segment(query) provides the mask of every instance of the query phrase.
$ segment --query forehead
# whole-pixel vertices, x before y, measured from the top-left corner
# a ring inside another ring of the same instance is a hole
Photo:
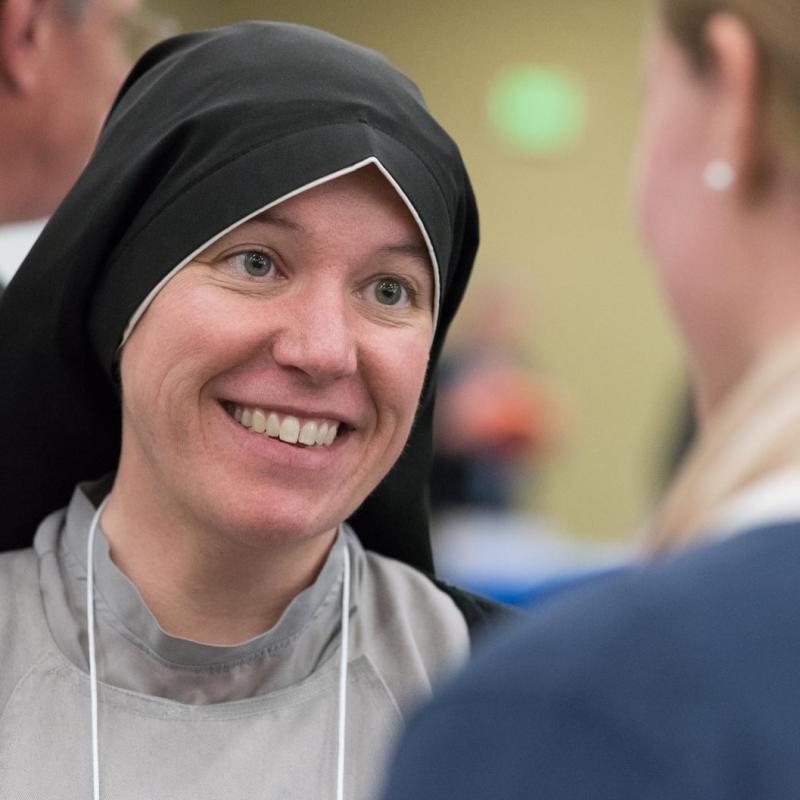
[[[260,223],[306,237],[311,240],[336,244],[339,239],[342,245],[361,245],[364,249],[389,245],[410,255],[416,256],[432,270],[429,251],[421,228],[401,197],[379,171],[373,167],[367,167],[315,187],[278,203],[249,220],[250,224]],[[358,234],[356,243],[352,241],[354,231]]]
[[[380,171],[371,164],[305,190],[275,204],[272,208],[280,212],[310,215],[328,210],[331,214],[343,202],[361,207],[365,211],[374,212],[370,215],[387,222],[393,221],[398,229],[404,227],[421,236],[420,232],[409,210],[395,190]]]

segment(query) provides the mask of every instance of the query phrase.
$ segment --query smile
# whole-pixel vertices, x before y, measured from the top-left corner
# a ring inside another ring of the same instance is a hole
[[[272,411],[225,403],[226,411],[241,425],[254,433],[277,439],[288,444],[310,447],[329,447],[337,437],[340,423],[332,420],[305,419],[290,415],[282,415]]]

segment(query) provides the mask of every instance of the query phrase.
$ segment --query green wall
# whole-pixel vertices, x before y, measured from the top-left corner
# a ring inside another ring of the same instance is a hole
[[[569,394],[567,443],[561,453],[546,464],[539,478],[537,505],[561,526],[583,537],[627,537],[648,511],[681,390],[681,368],[674,332],[664,313],[653,272],[642,254],[630,218],[628,166],[639,103],[639,39],[644,23],[641,0],[538,0],[488,3],[469,0],[419,0],[352,2],[293,0],[289,2],[154,0],[154,6],[179,18],[187,30],[248,18],[270,18],[314,25],[380,50],[419,84],[433,112],[460,145],[474,182],[482,217],[482,243],[476,274],[477,291],[503,277],[535,308],[535,322],[523,336],[531,358]],[[588,94],[588,127],[578,148],[556,159],[541,160],[510,153],[492,136],[486,121],[486,98],[491,79],[504,67],[521,61],[564,67],[584,83]]]

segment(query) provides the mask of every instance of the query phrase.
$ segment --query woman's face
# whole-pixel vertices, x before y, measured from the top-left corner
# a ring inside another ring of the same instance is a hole
[[[634,163],[634,194],[637,220],[646,247],[653,259],[668,300],[691,350],[703,349],[724,323],[724,315],[734,308],[735,297],[724,294],[735,289],[729,275],[724,274],[727,259],[724,248],[729,236],[731,223],[723,196],[707,188],[703,181],[704,170],[709,162],[726,154],[719,152],[715,112],[715,95],[712,79],[697,74],[681,48],[658,26],[654,26],[645,47],[645,100]]]
[[[222,237],[170,280],[150,305],[123,349],[121,360],[123,395],[123,445],[119,473],[143,494],[143,501],[158,503],[166,512],[239,538],[306,537],[329,531],[356,509],[398,458],[410,431],[424,379],[433,332],[433,279],[428,254],[419,230],[400,198],[376,169],[368,168],[341,177],[287,200]]]

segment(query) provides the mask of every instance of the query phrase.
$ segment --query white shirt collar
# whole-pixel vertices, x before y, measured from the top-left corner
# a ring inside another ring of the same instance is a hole
[[[723,506],[710,527],[714,532],[714,538],[723,539],[753,528],[800,518],[800,466],[794,465],[776,472],[754,483]]]
[[[28,222],[10,224],[0,226],[0,284],[7,285],[26,256],[47,221],[42,219]]]

